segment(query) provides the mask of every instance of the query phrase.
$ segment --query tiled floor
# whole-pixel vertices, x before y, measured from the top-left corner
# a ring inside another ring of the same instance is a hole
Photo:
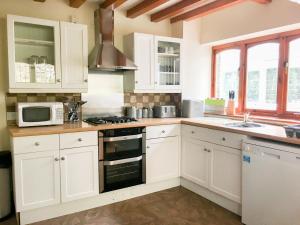
[[[181,187],[178,187],[125,201],[89,210],[41,222],[36,223],[33,225],[241,225],[240,217],[209,201]],[[4,223],[4,225],[15,225],[12,223]]]

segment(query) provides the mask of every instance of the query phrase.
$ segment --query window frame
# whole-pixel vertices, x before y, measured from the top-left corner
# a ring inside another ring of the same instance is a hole
[[[212,51],[212,62],[211,85],[211,97],[216,97],[216,75],[216,55],[221,52],[226,50],[233,49],[240,49],[241,53],[240,55],[239,88],[238,99],[239,105],[236,111],[237,114],[242,114],[245,112],[251,112],[253,115],[271,117],[276,117],[286,119],[300,119],[300,112],[291,112],[287,111],[287,101],[288,79],[288,67],[285,67],[289,60],[289,43],[293,40],[300,38],[300,29],[296,30],[273,34],[249,39],[221,45],[213,46]],[[279,57],[277,89],[277,106],[276,110],[248,109],[246,107],[247,65],[247,58],[248,48],[265,43],[273,43],[271,42],[279,43]]]

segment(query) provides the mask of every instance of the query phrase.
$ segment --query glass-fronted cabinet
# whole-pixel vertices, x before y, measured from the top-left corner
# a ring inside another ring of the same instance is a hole
[[[61,61],[60,56],[60,26],[58,21],[53,21],[31,18],[18,16],[8,15],[7,20],[8,46],[9,68],[9,88],[11,89],[18,88],[16,89],[41,88],[61,88],[61,70],[60,66]]]
[[[155,85],[157,88],[162,89],[177,90],[181,89],[181,85],[182,71],[181,69],[182,65],[182,40],[177,38],[163,37],[155,36],[155,56],[156,66]]]

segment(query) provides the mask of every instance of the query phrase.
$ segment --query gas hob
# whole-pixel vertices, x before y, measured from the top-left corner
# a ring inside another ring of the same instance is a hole
[[[86,122],[90,124],[96,125],[105,124],[116,124],[125,123],[136,122],[137,120],[133,118],[122,116],[123,117],[113,116],[111,117],[93,117],[85,119],[84,122]]]

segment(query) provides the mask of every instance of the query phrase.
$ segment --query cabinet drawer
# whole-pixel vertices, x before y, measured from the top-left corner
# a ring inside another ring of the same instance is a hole
[[[184,137],[185,136],[216,144],[234,148],[239,149],[241,149],[242,145],[242,143],[243,135],[227,132],[216,130],[198,127],[186,125],[183,125],[182,129],[182,133]]]
[[[93,146],[98,145],[98,142],[97,131],[90,131],[88,132],[83,132],[69,133],[61,134],[60,137],[60,149],[65,149],[77,147],[89,146]]]
[[[164,125],[160,126],[151,126],[146,128],[146,138],[148,139],[159,138],[166,137],[179,136],[180,134],[180,125]]]
[[[59,135],[42,135],[40,136],[35,136],[19,137],[13,138],[13,150],[14,154],[18,154],[34,152],[48,151],[59,150]]]

